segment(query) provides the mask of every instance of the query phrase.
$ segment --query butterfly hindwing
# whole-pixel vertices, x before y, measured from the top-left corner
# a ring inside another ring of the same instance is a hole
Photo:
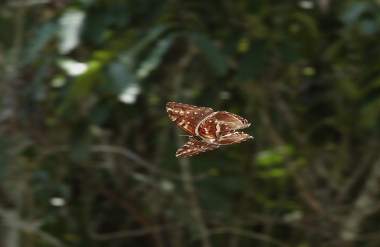
[[[199,127],[198,131],[199,135],[205,138],[213,139],[217,138],[218,130],[218,125],[217,127],[218,122],[217,119],[212,116],[208,116]]]
[[[241,142],[253,138],[253,137],[245,133],[241,132],[234,132],[230,133],[226,133],[219,136],[219,137],[215,143],[221,145],[228,145]]]
[[[195,139],[190,139],[189,141],[184,144],[181,148],[177,150],[176,155],[177,158],[181,158],[194,155],[199,153],[211,150],[219,147],[219,145],[215,144],[209,144],[202,141],[199,141]]]

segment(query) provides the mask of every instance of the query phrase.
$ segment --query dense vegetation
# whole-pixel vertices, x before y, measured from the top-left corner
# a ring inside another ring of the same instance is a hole
[[[43,1],[10,0],[0,3],[0,223],[0,246],[15,247],[85,246],[150,247],[216,246],[247,247],[296,246],[301,247],[324,246],[380,246],[380,197],[380,6],[379,1],[341,0],[300,1],[248,0],[227,1],[221,0],[49,0]],[[245,132],[256,138],[245,142],[227,146],[189,158],[177,159],[174,153],[187,140],[166,115],[165,105],[169,100],[237,113],[253,123]]]

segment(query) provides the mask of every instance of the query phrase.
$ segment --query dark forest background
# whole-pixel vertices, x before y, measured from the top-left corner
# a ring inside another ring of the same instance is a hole
[[[2,0],[0,7],[0,247],[61,247],[65,246],[114,247],[211,247],[215,246],[254,247],[377,247],[380,243],[380,2],[368,0],[308,0],[298,1],[254,0],[17,0]],[[249,120],[253,125],[244,131],[255,138],[183,159],[175,158],[175,151],[187,140],[167,115],[165,105],[169,100],[233,112]]]

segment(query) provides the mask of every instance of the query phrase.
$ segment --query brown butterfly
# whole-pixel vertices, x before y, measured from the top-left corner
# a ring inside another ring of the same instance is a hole
[[[190,140],[181,147],[176,153],[176,157],[179,158],[190,156],[217,148],[221,145],[228,145],[241,142],[254,137],[252,137],[242,132],[235,132],[235,130],[247,128],[251,125],[247,120],[235,114],[223,111],[214,112],[212,108],[199,107],[180,103],[170,102],[166,104],[166,109],[172,121],[173,121],[181,128],[190,134]]]

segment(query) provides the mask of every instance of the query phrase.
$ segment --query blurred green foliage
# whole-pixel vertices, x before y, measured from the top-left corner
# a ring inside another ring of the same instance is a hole
[[[0,81],[1,85],[0,130],[0,217],[4,230],[0,238],[0,246],[121,246],[204,246],[258,247],[281,246],[378,246],[379,239],[380,169],[379,143],[380,115],[380,1],[340,0],[303,1],[243,0],[234,1],[164,0],[88,0],[10,1],[0,3]],[[253,123],[245,132],[253,135],[255,139],[179,160],[173,154],[186,140],[166,115],[165,104],[170,101],[206,106],[239,114]]]

